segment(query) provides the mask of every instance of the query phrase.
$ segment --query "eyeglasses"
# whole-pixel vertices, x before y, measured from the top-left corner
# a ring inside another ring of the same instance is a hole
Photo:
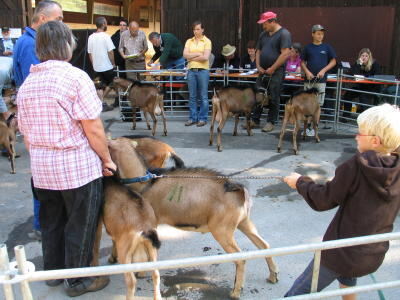
[[[359,137],[373,136],[376,136],[374,135],[369,135],[358,133],[357,132],[356,136]]]

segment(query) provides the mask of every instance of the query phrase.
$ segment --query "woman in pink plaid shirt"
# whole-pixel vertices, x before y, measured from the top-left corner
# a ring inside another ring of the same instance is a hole
[[[103,198],[102,176],[112,176],[110,169],[117,169],[111,159],[100,115],[102,104],[96,93],[93,83],[86,73],[68,63],[76,46],[71,30],[60,21],[51,21],[41,26],[37,32],[36,51],[41,63],[31,67],[30,74],[21,86],[17,97],[19,130],[23,133],[26,146],[30,154],[32,175],[36,192],[40,203],[40,223],[42,227],[42,242],[44,270],[85,267],[90,266],[95,233]],[[66,292],[69,296],[77,296],[87,292],[104,288],[109,282],[108,277],[91,277],[65,280],[64,284]],[[47,285],[54,286],[61,284],[63,280],[47,280]]]

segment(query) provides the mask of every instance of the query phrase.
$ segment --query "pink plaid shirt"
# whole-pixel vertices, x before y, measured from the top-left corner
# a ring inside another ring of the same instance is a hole
[[[98,118],[102,109],[102,104],[96,93],[94,84],[86,73],[66,62],[50,60],[31,67],[30,73],[19,90],[17,97],[19,130],[23,133],[30,145],[31,169],[35,188],[54,190],[66,190],[80,187],[102,176],[101,167],[101,162],[98,156],[90,146],[79,120],[92,120]]]

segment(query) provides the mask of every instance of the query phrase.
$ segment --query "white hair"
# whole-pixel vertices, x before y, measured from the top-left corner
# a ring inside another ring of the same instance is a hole
[[[358,116],[357,121],[359,127],[363,132],[364,134],[377,136],[380,138],[383,149],[387,152],[392,152],[396,150],[400,145],[400,110],[398,106],[388,104],[385,104],[373,107],[366,110]]]

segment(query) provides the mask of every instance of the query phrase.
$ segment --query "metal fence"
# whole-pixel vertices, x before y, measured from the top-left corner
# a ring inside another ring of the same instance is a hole
[[[0,245],[0,284],[2,284],[6,300],[14,300],[13,285],[20,284],[21,292],[24,300],[29,300],[33,299],[32,293],[30,289],[29,282],[56,279],[73,278],[89,276],[96,276],[118,274],[130,272],[137,272],[178,268],[232,262],[239,260],[246,260],[288,255],[309,252],[314,252],[314,265],[311,289],[311,294],[285,298],[286,299],[320,299],[330,297],[390,288],[400,287],[400,280],[371,284],[343,289],[338,289],[330,291],[316,292],[317,288],[320,264],[321,251],[323,250],[367,244],[395,240],[400,240],[400,232],[367,236],[345,239],[316,243],[269,249],[203,257],[197,257],[151,262],[104,266],[70,269],[43,271],[36,271],[34,265],[26,260],[25,252],[23,246],[17,246],[14,248],[16,256],[16,262],[9,262],[7,250],[5,243]]]
[[[333,130],[337,131],[338,125],[351,126],[356,126],[356,119],[360,112],[372,106],[385,102],[398,105],[400,102],[400,81],[375,78],[362,78],[344,74],[343,69],[339,69],[336,74],[329,74],[326,89],[325,100],[321,115],[321,120],[326,128],[328,123]],[[164,95],[164,107],[168,118],[187,118],[189,113],[189,93],[187,88],[186,73],[185,69],[173,70],[148,70],[124,71],[141,73],[146,82],[157,84],[160,88]],[[221,70],[223,71],[217,74],[218,69],[210,69],[209,96],[209,100],[212,97],[213,87],[218,86],[255,84],[256,80],[256,75],[249,76],[243,75],[237,75],[244,71],[240,69]],[[286,77],[282,85],[280,112],[283,116],[284,104],[293,91],[303,88],[304,82],[299,76],[295,79]],[[131,115],[129,101],[124,97],[120,97],[121,118],[124,120],[131,120]]]

